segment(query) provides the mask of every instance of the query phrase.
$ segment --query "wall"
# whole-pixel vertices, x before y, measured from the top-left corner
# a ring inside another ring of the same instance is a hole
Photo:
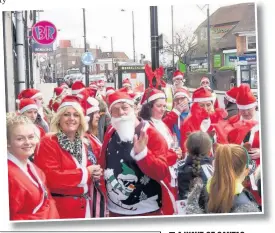
[[[237,56],[243,55],[246,50],[246,37],[244,36],[236,36],[236,42],[237,52]]]
[[[37,84],[36,87],[39,91],[40,90],[43,94],[44,104],[47,105],[48,105],[49,102],[53,95],[53,89],[58,86],[57,85],[56,83],[40,83],[42,84]]]
[[[13,33],[12,29],[12,25],[11,12],[4,12],[5,21],[5,25],[3,25],[5,29],[4,38],[4,44],[6,51],[6,57],[4,58],[6,62],[6,78],[7,76],[6,85],[7,89],[4,91],[6,91],[7,105],[7,111],[10,112],[15,111],[15,99],[16,99],[15,95],[14,76],[15,76],[14,69],[13,48],[13,43],[12,45],[13,40],[11,38],[13,37],[12,33]]]

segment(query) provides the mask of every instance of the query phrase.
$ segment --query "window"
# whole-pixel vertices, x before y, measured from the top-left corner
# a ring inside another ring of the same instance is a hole
[[[248,36],[246,37],[247,51],[253,50],[256,50],[256,36]]]
[[[208,28],[204,27],[202,29],[201,27],[200,34],[200,39],[202,40],[206,40],[207,38],[207,29]]]

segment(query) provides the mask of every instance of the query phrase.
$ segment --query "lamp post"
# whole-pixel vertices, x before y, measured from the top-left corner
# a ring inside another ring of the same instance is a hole
[[[135,63],[136,59],[136,55],[135,52],[136,54],[135,47],[135,31],[134,16],[134,11],[132,11],[132,31],[133,45],[133,58]],[[125,9],[121,9],[121,12],[126,12],[126,11]]]
[[[111,57],[112,61],[112,74],[114,81],[114,87],[116,90],[116,80],[114,72],[114,61],[113,46],[113,37],[112,36],[110,37],[111,41],[111,50],[112,56],[111,54],[112,59]],[[109,37],[105,36],[103,37],[106,39]]]
[[[85,8],[83,8],[83,21],[84,37],[83,35],[84,39],[84,53],[88,52],[87,51],[86,35],[86,25],[85,12]],[[88,88],[89,85],[89,68],[86,64],[85,66],[85,83]]]
[[[207,37],[208,47],[207,45],[208,49],[208,73],[212,74],[211,73],[211,55],[210,40],[210,23],[209,8],[209,4],[207,4]]]
[[[171,6],[171,15],[172,29],[172,56],[173,56],[172,58],[173,70],[174,68],[175,63],[174,58],[174,22],[173,17],[174,19],[173,14],[173,6]]]

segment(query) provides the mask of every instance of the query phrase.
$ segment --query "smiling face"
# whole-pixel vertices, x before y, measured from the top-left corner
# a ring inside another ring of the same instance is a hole
[[[59,123],[62,130],[66,135],[71,135],[76,133],[80,125],[80,114],[72,107],[68,107],[65,112],[61,115]]]
[[[22,124],[15,126],[9,130],[8,135],[8,151],[20,160],[25,160],[29,158],[34,152],[35,147],[37,143],[37,139],[35,135],[34,128],[36,126],[29,124]]]
[[[246,109],[239,109],[239,112],[243,119],[245,120],[249,120],[253,119],[254,115],[255,115],[255,111],[256,107],[252,107],[254,108]]]

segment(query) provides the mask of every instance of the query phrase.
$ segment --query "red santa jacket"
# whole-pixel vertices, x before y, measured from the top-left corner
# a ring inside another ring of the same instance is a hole
[[[29,161],[28,163],[29,169],[29,173],[27,170],[25,171],[21,163],[13,156],[11,158],[9,155],[8,164],[9,195],[10,220],[38,220],[55,219],[59,219],[59,215],[56,206],[55,202],[52,197],[46,185],[46,179],[44,173],[37,167]]]
[[[164,138],[160,135],[158,131],[147,122],[144,127],[148,136],[147,153],[143,154],[141,151],[142,156],[138,155],[135,159],[137,164],[141,170],[145,174],[151,178],[157,181],[161,184],[162,190],[162,213],[165,215],[172,215],[177,211],[174,196],[171,190],[170,184],[170,180],[169,165],[167,161],[168,146]],[[111,125],[109,127],[105,135],[100,158],[99,163],[104,170],[106,167],[106,152],[108,144],[115,130]],[[101,185],[105,186],[105,182],[102,178]],[[104,189],[106,193],[106,187]]]
[[[44,137],[46,134],[45,130],[40,126],[37,124],[36,125],[39,130],[40,134],[40,139]]]
[[[38,149],[34,158],[34,163],[43,170],[47,178],[48,186],[52,193],[57,194],[71,196],[79,196],[88,192],[91,184],[91,175],[86,168],[92,164],[87,155],[87,145],[83,142],[82,159],[82,164],[80,165],[78,161],[68,152],[61,148],[55,135],[46,135],[41,141]],[[71,197],[62,198],[54,196],[59,213],[61,218],[84,218],[86,215],[86,210],[87,206],[84,198],[75,198]]]
[[[87,133],[86,136],[89,140],[91,144],[91,146],[95,155],[97,159],[99,159],[102,146],[102,144],[99,139],[95,136],[91,134]]]
[[[171,132],[173,132],[173,126],[175,123],[176,125],[179,119],[180,113],[178,110],[174,109],[173,110],[167,113],[162,120],[163,120],[163,122],[167,125]]]

